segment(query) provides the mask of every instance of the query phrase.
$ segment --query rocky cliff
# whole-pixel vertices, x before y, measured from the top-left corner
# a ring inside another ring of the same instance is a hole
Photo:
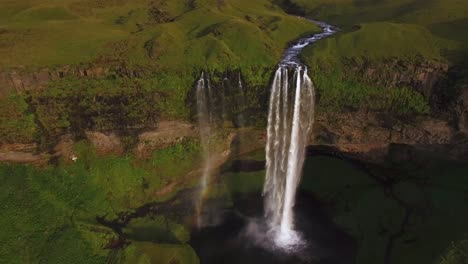
[[[433,153],[439,152],[450,158],[467,160],[466,141],[468,122],[468,86],[465,85],[455,96],[448,98],[444,106],[432,105],[433,112],[428,115],[413,114],[397,115],[390,112],[383,112],[354,109],[335,112],[319,112],[316,117],[315,128],[309,144],[334,146],[340,151],[368,160],[379,161],[385,158],[392,143],[417,146]],[[219,128],[231,130],[235,127],[256,127],[256,146],[262,148],[264,137],[262,129],[265,123],[268,94],[268,85],[250,85],[240,70],[232,70],[222,73],[212,73],[212,82],[216,104],[212,111],[216,113]],[[174,144],[186,137],[196,137],[196,126],[183,120],[169,122],[160,118],[155,123],[146,128],[142,127],[130,134],[119,126],[109,127],[101,131],[92,127],[74,126],[71,119],[72,127],[83,129],[80,133],[71,130],[72,135],[87,138],[102,153],[112,153],[119,154],[125,151],[132,151],[138,156],[144,156],[153,150]],[[383,66],[367,64],[354,64],[347,73],[356,77],[369,84],[389,88],[403,86],[410,87],[432,102],[439,102],[444,99],[444,89],[448,89],[449,69],[446,64],[430,64],[426,62],[418,64],[404,64],[398,61],[390,61]],[[17,70],[0,73],[0,89],[3,95],[15,92],[25,94],[32,90],[39,90],[45,88],[49,82],[70,76],[91,79],[107,77],[112,75],[125,76],[132,79],[143,73],[122,67],[112,69],[97,66],[87,67],[63,67],[59,69],[43,69],[33,72],[29,72]],[[59,151],[64,142],[57,137],[50,148],[44,151],[31,141],[28,148],[20,147],[16,144],[2,144],[1,149],[0,161],[27,162],[47,159],[67,152]],[[189,114],[188,119],[195,120],[196,113],[193,89],[188,89],[185,101]],[[55,136],[70,134],[70,130],[60,130]],[[128,136],[133,137],[130,148],[121,142],[128,142]]]

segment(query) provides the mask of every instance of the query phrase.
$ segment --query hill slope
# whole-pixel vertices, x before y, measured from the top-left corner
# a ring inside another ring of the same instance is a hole
[[[118,0],[104,0],[96,1],[84,0],[46,1],[24,0],[20,1],[2,0],[0,7],[0,58],[0,67],[31,66],[45,66],[94,62],[107,63],[124,63],[132,65],[149,65],[160,68],[171,68],[209,66],[214,68],[230,65],[254,65],[275,64],[287,43],[303,34],[318,29],[306,21],[287,15],[283,11],[266,0],[255,1],[239,0],[234,1],[190,0],[177,1],[147,0],[128,1]]]

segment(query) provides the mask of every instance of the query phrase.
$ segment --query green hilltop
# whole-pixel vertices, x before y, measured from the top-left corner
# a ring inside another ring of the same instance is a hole
[[[0,7],[0,58],[0,67],[31,66],[46,66],[97,62],[108,64],[124,63],[128,65],[147,66],[159,69],[178,69],[192,67],[203,67],[218,68],[263,65],[273,65],[277,62],[288,42],[293,40],[304,34],[317,31],[317,27],[302,19],[288,15],[284,11],[267,0],[253,1],[246,0],[226,1],[204,0],[183,0],[179,1],[149,0],[126,1],[122,0],[70,0],[60,1],[50,0],[44,1],[24,0],[20,1],[2,0]]]
[[[343,0],[334,0],[330,1],[320,0],[313,1],[301,0],[291,0],[282,2],[292,10],[298,10],[308,16],[323,20],[336,25],[343,29],[342,35],[333,40],[318,43],[317,54],[325,51],[331,60],[351,56],[364,56],[374,60],[395,57],[407,60],[418,55],[425,59],[432,60],[447,61],[452,64],[459,63],[468,55],[468,35],[465,30],[468,26],[468,2],[457,0],[432,0],[428,1],[414,0],[381,1]],[[314,57],[310,49],[305,57]]]

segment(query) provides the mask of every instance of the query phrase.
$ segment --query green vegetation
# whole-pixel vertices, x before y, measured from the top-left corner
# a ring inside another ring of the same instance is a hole
[[[391,262],[404,264],[417,263],[466,263],[466,238],[468,215],[465,210],[467,199],[466,192],[468,168],[464,164],[442,161],[424,161],[424,166],[412,163],[390,164],[391,173],[385,168],[373,168],[369,170],[373,175],[367,175],[346,162],[325,156],[316,156],[306,160],[301,187],[314,193],[320,202],[329,208],[336,224],[354,237],[358,245],[357,263],[384,263],[388,242],[394,236],[393,246],[390,256]],[[391,176],[391,182],[384,185],[373,177],[381,179]],[[408,223],[404,221],[407,212],[410,212]],[[399,234],[403,224],[403,232]]]
[[[15,100],[28,100],[41,130],[42,143],[56,139],[60,135],[68,131],[72,131],[76,134],[83,134],[85,130],[118,130],[124,133],[129,130],[155,126],[157,121],[161,119],[188,119],[188,111],[185,106],[186,93],[191,85],[191,79],[187,77],[173,77],[164,75],[157,78],[118,78],[96,79],[65,79],[50,83],[45,91],[34,91]],[[30,114],[23,118],[15,118],[20,114],[10,110],[14,105],[0,105],[0,109],[4,116],[7,136],[21,138],[22,134],[30,131],[23,130],[26,125],[34,127],[34,115]],[[22,105],[22,115],[27,115],[23,112],[26,106]]]
[[[4,98],[0,98],[0,143],[28,143],[34,141],[38,129],[35,122],[35,116],[31,113],[28,105],[23,96],[17,95],[12,95]]]
[[[432,35],[429,30],[421,26],[408,24],[400,24],[384,22],[374,22],[376,23],[363,24],[358,30],[344,33],[340,33],[335,37],[323,40],[305,51],[302,55],[308,65],[315,65],[332,64],[333,67],[346,66],[351,65],[339,65],[344,59],[351,60],[356,64],[360,65],[364,63],[375,62],[385,63],[385,60],[395,58],[408,62],[429,61],[444,61],[442,50],[455,47],[456,43]]]
[[[245,193],[258,192],[262,189],[265,176],[265,170],[253,172],[248,172],[228,173],[222,177],[226,177],[226,182],[228,190],[233,194],[240,193]]]
[[[314,80],[320,97],[318,106],[320,112],[337,112],[353,110],[366,110],[384,112],[397,115],[418,114],[425,114],[429,113],[430,109],[427,99],[422,95],[412,89],[404,87],[398,88],[392,88],[378,87],[375,85],[366,84],[355,78],[346,78],[342,77],[337,74],[324,75],[318,72],[314,76]]]
[[[387,98],[394,96],[386,94],[389,89],[377,89],[378,78],[390,80],[405,69],[422,66],[448,64],[463,69],[468,53],[468,38],[464,31],[468,26],[468,5],[467,1],[449,0],[433,0],[429,1],[411,0],[380,1],[340,0],[319,0],[315,1],[299,0],[277,0],[286,8],[341,27],[342,31],[333,37],[319,42],[312,46],[306,48],[301,56],[305,63],[319,72],[314,75],[323,75],[320,79],[335,79],[318,85],[326,85],[321,90],[333,89],[340,84],[345,84],[349,88],[354,88],[356,81],[368,86],[375,86],[365,97],[372,97],[378,105],[386,104]],[[461,82],[467,79],[466,70],[456,74],[455,90],[459,88]],[[407,92],[398,92],[404,97],[397,100],[412,102],[417,95],[406,98]],[[421,109],[419,98],[415,105],[409,105],[413,109]],[[403,90],[407,89],[392,82],[391,86]],[[345,101],[348,95],[344,95],[334,100]],[[375,98],[374,91],[380,91],[381,98]],[[325,107],[330,101],[319,103]],[[426,96],[424,104],[429,104],[429,100]],[[392,110],[399,109],[399,105],[395,105]],[[345,104],[341,110],[348,110]],[[415,112],[428,113],[424,110]],[[351,75],[360,78],[350,78]],[[374,108],[365,105],[364,108]],[[329,87],[330,83],[336,83]]]
[[[178,71],[195,68],[224,69],[230,67],[275,65],[288,42],[297,38],[303,34],[318,29],[306,21],[287,15],[267,0],[255,1],[242,0],[228,1],[205,0],[161,1],[140,0],[136,1],[106,0],[101,1],[77,0],[56,1],[52,0],[43,1],[25,0],[20,1],[4,0],[0,9],[1,18],[0,47],[1,67],[28,66],[46,66],[94,62],[109,64],[124,63],[128,65],[150,66],[154,68]]]
[[[88,224],[84,221],[76,221],[82,217],[75,214],[77,208],[81,208],[80,214],[86,214],[98,207],[104,207],[101,200],[94,199],[99,195],[96,189],[81,183],[85,180],[82,175],[77,175],[61,173],[55,173],[49,170],[43,171],[27,167],[1,165],[0,170],[0,178],[4,184],[2,189],[1,196],[3,215],[1,219],[0,237],[6,241],[0,248],[0,253],[3,263],[40,263],[41,261],[51,263],[62,263],[65,259],[69,262],[80,263],[104,263],[107,252],[102,249],[113,235],[111,231]]]
[[[170,243],[174,244],[183,243],[187,243],[190,238],[190,234],[186,227],[175,222],[162,215],[154,216],[142,218],[137,218],[132,220],[123,230],[126,237],[133,241],[144,241],[158,243]]]
[[[128,156],[97,156],[87,142],[80,142],[74,147],[78,160],[71,164],[60,163],[57,167],[39,168],[20,165],[0,165],[0,180],[3,186],[0,198],[3,215],[0,219],[0,238],[6,242],[0,249],[1,263],[105,263],[110,251],[105,247],[118,237],[112,230],[97,224],[95,217],[102,216],[109,220],[115,219],[119,213],[132,210],[146,203],[165,199],[178,190],[173,190],[164,197],[159,197],[154,194],[169,182],[176,180],[189,170],[189,163],[195,168],[199,155],[197,142],[183,142],[155,152],[150,160],[137,161]],[[165,232],[155,233],[153,239],[166,239],[168,231],[175,239],[163,243],[174,243],[174,250],[189,240],[189,234],[182,224],[156,216],[150,224],[167,228]],[[148,227],[144,220],[132,221],[125,231],[132,235],[133,239],[140,238],[141,231]],[[172,162],[164,166],[164,170],[160,170],[162,161]],[[185,251],[191,248],[187,246],[182,246]],[[170,166],[181,168],[170,170]],[[193,258],[193,249],[189,255]]]
[[[468,240],[464,240],[466,241],[454,242],[447,251],[446,255],[442,257],[441,258],[440,264],[456,264],[460,263],[461,264],[468,263]]]
[[[154,176],[145,180],[152,184],[161,187],[179,179],[187,174],[196,167],[197,164],[201,164],[202,161],[201,148],[199,141],[189,140],[185,140],[179,143],[160,150],[155,151],[152,155],[146,162],[145,166]],[[185,184],[193,184],[190,182],[185,182]],[[172,194],[177,190],[173,190],[170,194]]]
[[[404,67],[416,67],[410,65],[416,65],[428,63],[437,65],[446,62],[445,54],[447,50],[457,48],[456,42],[440,38],[431,34],[429,30],[421,26],[416,25],[381,22],[364,24],[354,31],[340,33],[335,37],[324,40],[305,50],[301,56],[306,63],[315,69],[314,78],[320,92],[320,98],[319,105],[323,108],[334,111],[354,109],[365,109],[381,111],[398,114],[426,114],[430,112],[429,99],[413,89],[406,87],[387,87],[383,84],[376,84],[376,78],[386,78],[390,80],[402,71]],[[363,73],[358,71],[368,71]]]
[[[196,254],[192,248],[188,245],[160,244],[156,244],[145,242],[138,242],[136,243],[132,243],[125,251],[126,259],[124,263],[133,264],[149,264],[153,263],[170,264],[174,263],[189,264],[199,264],[199,260]]]
[[[419,56],[426,60],[448,60],[453,63],[460,62],[456,59],[465,56],[468,50],[466,34],[461,31],[468,26],[467,16],[468,12],[468,5],[465,1],[451,0],[441,0],[425,1],[411,0],[377,1],[339,0],[327,1],[321,0],[315,1],[291,0],[289,5],[304,10],[307,14],[317,18],[342,27],[344,31],[338,37],[317,44],[317,52],[312,52],[311,47],[304,57],[309,59],[309,63],[314,62],[314,56],[322,56],[322,52],[335,62],[345,58],[366,56],[370,60],[382,60],[390,57],[395,57],[406,61],[412,57]],[[446,50],[451,50],[450,54]]]

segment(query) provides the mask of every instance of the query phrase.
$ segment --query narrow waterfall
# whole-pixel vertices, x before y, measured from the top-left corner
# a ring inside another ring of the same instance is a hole
[[[238,100],[238,105],[240,112],[238,115],[238,126],[241,127],[245,126],[245,119],[244,114],[243,112],[246,104],[245,97],[245,92],[244,88],[240,71],[239,70],[238,77],[238,83],[239,95],[237,96]]]
[[[266,178],[263,192],[265,199],[265,215],[277,246],[287,249],[301,244],[300,236],[294,229],[293,209],[297,186],[299,185],[304,160],[306,143],[313,124],[314,106],[314,88],[312,82],[307,73],[307,68],[299,65],[281,65],[276,71],[271,89],[268,119],[266,154]],[[288,78],[290,71],[294,71],[292,79]]]
[[[199,227],[202,225],[201,213],[203,204],[203,200],[210,177],[211,165],[210,145],[211,129],[211,125],[213,120],[212,111],[210,111],[210,107],[213,103],[213,95],[209,77],[202,73],[200,78],[197,82],[196,89],[196,96],[197,114],[200,138],[202,147],[203,163],[202,175],[200,185],[200,191],[198,200],[196,205],[197,223]]]

